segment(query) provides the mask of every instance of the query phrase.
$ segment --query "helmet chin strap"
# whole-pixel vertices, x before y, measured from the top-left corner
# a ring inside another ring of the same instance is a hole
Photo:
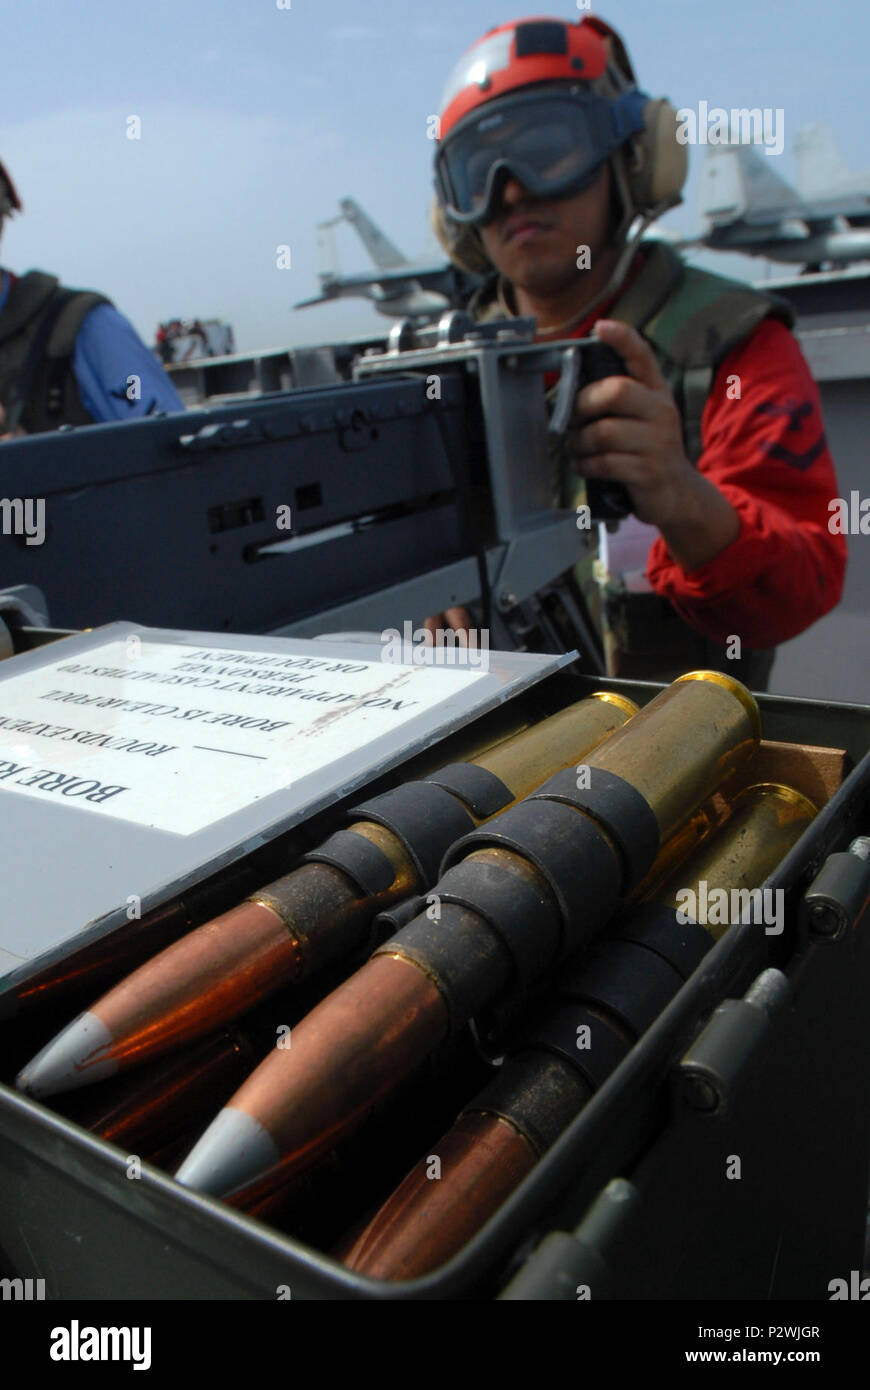
[[[641,218],[635,231],[625,242],[610,277],[599,293],[571,318],[551,327],[537,330],[537,335],[549,337],[557,336],[574,327],[585,319],[601,304],[614,294],[620,287],[632,263],[636,249],[646,229],[659,213],[655,212]]]
[[[558,337],[569,331],[584,320],[601,304],[614,294],[620,287],[628,272],[638,245],[650,223],[665,209],[657,209],[641,218],[635,231],[625,242],[610,277],[599,293],[570,318],[550,327],[537,329],[537,337]],[[504,280],[500,276],[499,291],[499,301],[501,305],[511,317],[517,317],[516,311],[511,309],[504,293]]]
[[[627,275],[642,237],[652,223],[674,204],[667,199],[641,214],[636,213],[632,203],[621,149],[609,161],[611,170],[623,211],[613,239],[623,244],[611,274],[601,291],[572,317],[556,325],[537,331],[539,337],[557,337],[574,328],[591,314],[595,309],[618,291]],[[503,290],[503,282],[500,277],[499,290],[499,301],[505,309],[509,309]]]

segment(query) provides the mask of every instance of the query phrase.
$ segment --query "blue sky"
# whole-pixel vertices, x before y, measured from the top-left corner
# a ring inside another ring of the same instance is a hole
[[[174,316],[226,317],[234,324],[239,349],[326,340],[388,324],[361,301],[292,312],[293,302],[316,293],[315,223],[334,214],[340,196],[355,196],[408,256],[432,256],[437,250],[428,227],[432,148],[425,127],[458,54],[487,29],[525,13],[487,0],[290,0],[192,0],[19,0],[5,9],[0,40],[4,121],[0,152],[18,186],[26,213],[8,224],[0,251],[3,264],[20,272],[35,266],[59,274],[67,284],[105,291],[150,342],[158,319]],[[643,88],[676,104],[783,108],[787,149],[774,165],[785,178],[793,177],[792,135],[805,122],[827,120],[852,170],[867,167],[865,81],[870,19],[858,3],[737,0],[621,0],[599,11],[623,33]],[[685,236],[696,230],[695,187],[702,153],[692,149],[686,203],[662,223]],[[348,227],[337,236],[343,270],[364,269],[368,261]],[[700,263],[752,279],[764,266],[744,258],[703,257]],[[558,3],[528,12],[575,18],[577,5]],[[291,246],[291,269],[276,268],[277,246]],[[125,136],[130,115],[141,118],[141,140]]]

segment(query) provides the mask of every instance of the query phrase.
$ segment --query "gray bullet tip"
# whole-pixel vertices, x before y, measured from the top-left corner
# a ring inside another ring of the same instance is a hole
[[[119,1069],[117,1060],[110,1056],[99,1057],[99,1052],[108,1050],[114,1044],[110,1032],[97,1016],[89,1012],[81,1014],[44,1047],[19,1073],[15,1082],[17,1089],[37,1098],[81,1088],[116,1074]]]
[[[268,1131],[250,1115],[232,1107],[225,1107],[200,1138],[175,1175],[176,1181],[211,1195],[221,1196],[245,1184],[277,1164],[281,1157],[280,1151]]]

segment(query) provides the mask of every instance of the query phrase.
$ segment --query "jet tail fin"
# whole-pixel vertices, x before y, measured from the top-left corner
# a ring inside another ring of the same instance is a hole
[[[316,251],[317,273],[321,284],[337,277],[340,273],[340,268],[333,230],[340,218],[335,218],[317,225]]]
[[[393,269],[409,264],[408,260],[367,215],[355,200],[348,198],[340,200],[340,206],[343,217],[354,227],[364,244],[376,266],[382,269]]]
[[[798,163],[797,185],[803,197],[808,199],[825,196],[826,190],[850,178],[850,174],[830,127],[825,121],[802,126],[796,133],[794,140],[794,148]]]
[[[699,213],[713,225],[724,225],[740,220],[763,223],[796,213],[801,201],[794,189],[772,169],[770,158],[761,154],[750,144],[736,144],[709,145],[706,159],[702,168],[698,199]]]

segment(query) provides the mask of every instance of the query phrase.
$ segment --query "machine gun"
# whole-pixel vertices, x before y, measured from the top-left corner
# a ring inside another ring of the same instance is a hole
[[[600,646],[571,571],[591,537],[574,512],[553,510],[554,446],[584,382],[622,369],[616,353],[593,340],[541,346],[533,343],[533,319],[478,324],[456,310],[431,328],[415,331],[411,320],[395,325],[384,350],[370,349],[355,360],[350,381],[334,366],[334,382],[169,416],[67,429],[6,443],[0,464],[6,558],[1,582],[34,586],[47,596],[54,624],[70,630],[126,617],[151,625],[302,636],[354,629],[377,630],[418,622],[455,604],[470,605],[494,648],[559,652],[579,648],[588,671],[602,670]],[[590,498],[593,514],[624,515],[625,496]],[[562,371],[559,397],[548,421],[544,374]]]

